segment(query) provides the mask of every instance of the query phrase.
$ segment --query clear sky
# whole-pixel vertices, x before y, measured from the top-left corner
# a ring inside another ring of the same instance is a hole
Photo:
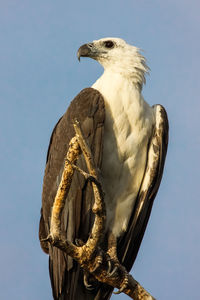
[[[38,238],[38,224],[40,215],[42,180],[45,164],[45,160],[50,134],[59,117],[64,113],[70,101],[82,89],[91,85],[102,74],[102,68],[94,61],[85,58],[79,63],[76,56],[76,52],[80,45],[98,38],[111,36],[120,37],[143,49],[151,70],[143,91],[146,100],[152,105],[158,103],[164,105],[168,113],[170,125],[170,140],[164,175],[160,189],[155,201],[149,224],[133,270],[134,277],[159,300],[178,299],[199,299],[200,271],[200,194],[199,154],[200,150],[199,118],[200,112],[200,82],[199,78],[200,62],[200,20],[199,15],[200,5],[198,0],[139,0],[64,1],[40,0],[0,0],[0,114],[0,184],[1,198],[0,221],[0,299],[33,300],[52,300],[48,271],[48,258],[40,249]],[[111,299],[129,299],[121,295]]]

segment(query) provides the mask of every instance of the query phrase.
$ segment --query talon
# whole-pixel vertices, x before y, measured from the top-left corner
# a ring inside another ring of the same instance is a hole
[[[108,266],[107,273],[111,274],[109,273],[111,273],[112,265],[110,260],[108,260]]]
[[[93,288],[92,284],[89,284],[88,279],[88,274],[84,273],[83,279],[85,287],[89,290],[93,290]]]
[[[115,266],[113,270],[106,276],[108,277],[112,277],[117,270],[118,268],[118,266]]]
[[[119,294],[123,292],[127,287],[128,283],[128,274],[126,271],[125,275],[122,285],[122,287],[116,292],[113,293],[115,294]]]
[[[111,257],[108,255],[108,259],[107,260],[108,264],[107,275],[108,273],[107,277],[110,277],[108,278],[112,277],[117,270],[119,265],[119,263],[118,259],[114,259],[114,266],[113,266]]]
[[[91,291],[90,292],[95,290],[99,284],[99,283],[91,274],[86,271],[84,271],[83,280],[85,286],[87,290]]]
[[[103,260],[103,256],[102,251],[100,251],[100,255],[98,255],[95,259],[94,267],[91,271],[91,273],[95,272],[100,266],[102,264]]]
[[[116,295],[117,295],[121,293],[122,293],[123,289],[121,288],[116,292],[112,292]]]

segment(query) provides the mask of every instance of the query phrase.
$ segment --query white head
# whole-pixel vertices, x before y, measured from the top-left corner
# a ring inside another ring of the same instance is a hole
[[[144,57],[140,53],[138,48],[128,44],[122,39],[118,38],[104,38],[99,40],[95,40],[91,43],[85,44],[79,48],[77,55],[80,60],[81,55],[83,57],[88,57],[92,58],[96,60],[103,66],[105,70],[109,70],[112,72],[119,73],[123,75],[132,79],[134,83],[138,84],[141,89],[144,82],[145,84],[145,75],[149,70]]]

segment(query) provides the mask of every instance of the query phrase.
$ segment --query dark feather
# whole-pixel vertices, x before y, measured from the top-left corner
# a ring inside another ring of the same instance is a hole
[[[73,126],[73,121],[76,117],[80,122],[84,135],[90,145],[97,167],[100,168],[102,158],[103,136],[105,114],[104,105],[104,100],[99,92],[91,88],[87,88],[80,92],[77,96],[71,103],[67,111],[57,124],[53,131],[50,141],[47,157],[47,161],[44,178],[42,200],[42,205],[39,235],[40,239],[44,238],[49,234],[49,229],[51,210],[52,206],[60,180],[62,174],[65,154],[67,153],[69,142],[75,134]],[[93,215],[91,211],[93,203],[93,192],[90,183],[86,182],[82,175],[75,171],[70,190],[62,216],[62,230],[66,232],[67,239],[75,243],[76,237],[86,242],[93,220]],[[54,298],[59,300],[84,299],[94,299],[94,296],[98,293],[98,289],[91,293],[86,290],[83,284],[82,275],[82,271],[75,261],[74,261],[57,248],[49,246],[48,243],[40,242],[44,251],[49,253],[49,268]],[[78,161],[77,165],[84,170],[87,170],[83,157],[81,156]]]
[[[150,176],[149,177],[148,185],[144,190],[143,185],[143,181],[137,198],[136,203],[129,222],[128,231],[124,235],[119,241],[118,246],[118,256],[123,265],[124,265],[129,272],[135,260],[148,222],[152,207],[154,199],[157,193],[162,177],[165,160],[167,151],[168,141],[168,121],[167,114],[164,108],[160,105],[155,105],[154,107],[156,118],[156,123],[153,129],[153,133],[147,151],[147,162],[146,169],[143,180],[144,181],[146,172],[149,172]],[[150,159],[153,160],[153,164],[150,166]]]

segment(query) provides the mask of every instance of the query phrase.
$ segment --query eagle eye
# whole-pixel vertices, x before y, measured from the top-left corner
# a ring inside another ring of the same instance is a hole
[[[114,47],[114,43],[111,41],[109,40],[104,42],[104,46],[107,48],[113,48]]]

